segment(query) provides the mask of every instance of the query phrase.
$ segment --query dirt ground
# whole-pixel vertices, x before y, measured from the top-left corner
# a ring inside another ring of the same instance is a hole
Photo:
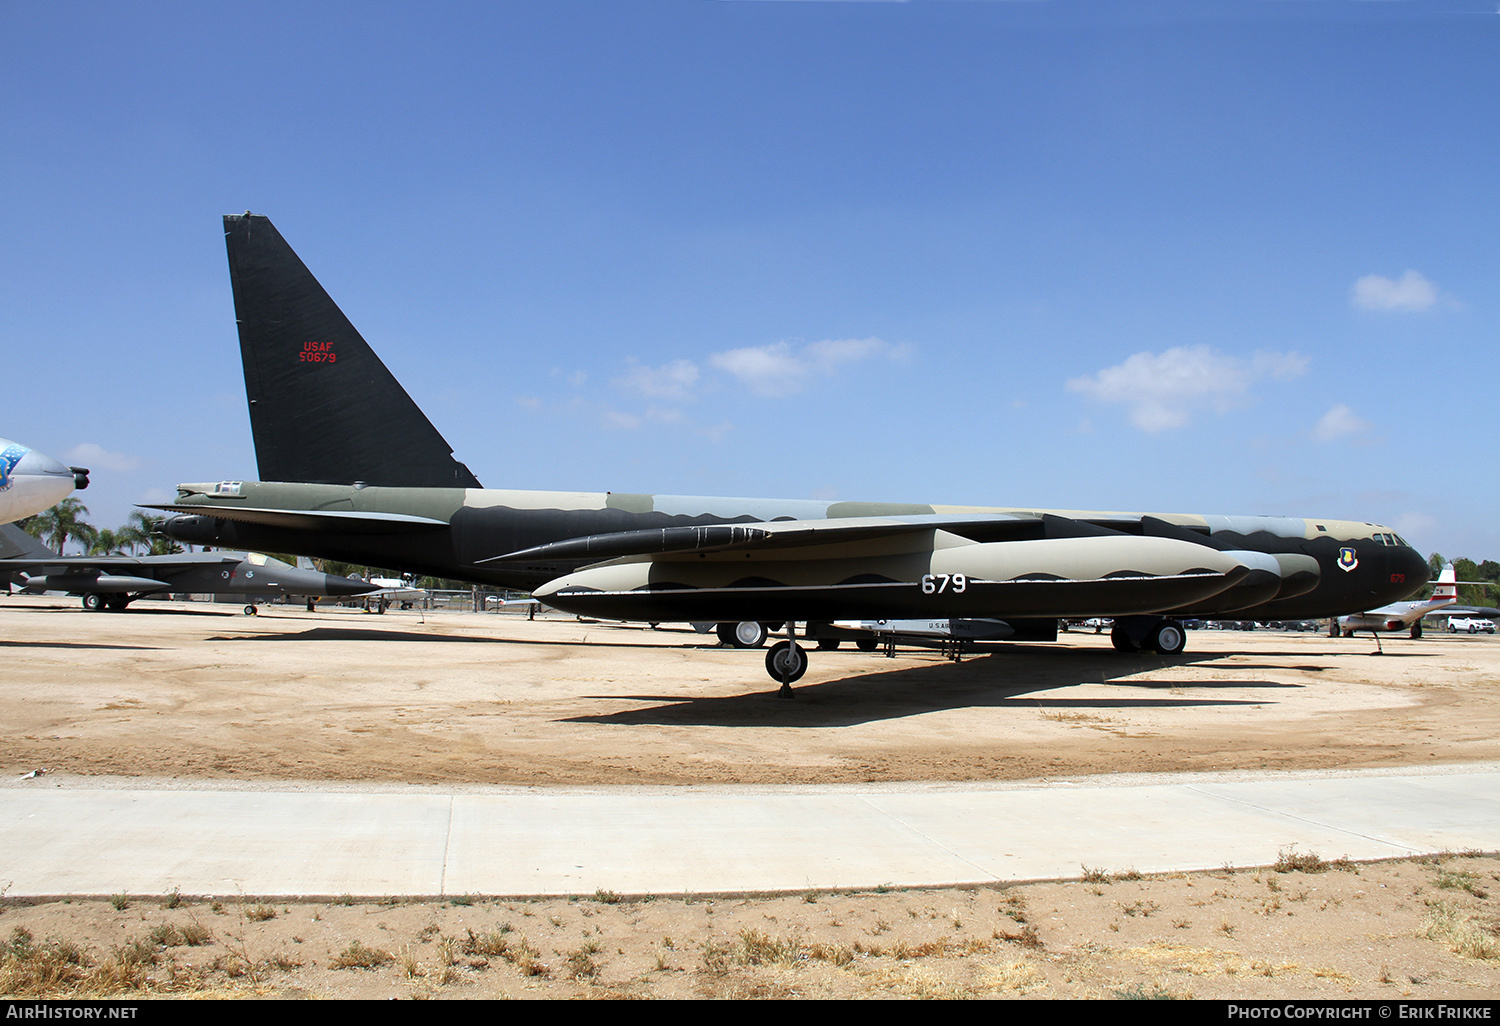
[[[320,611],[271,606],[252,619],[225,606],[142,603],[123,614],[85,613],[72,600],[11,598],[0,603],[0,770],[19,787],[24,773],[169,779],[186,788],[196,780],[471,784],[752,783],[1025,779],[1169,771],[1423,766],[1500,760],[1500,639],[1486,636],[1372,640],[1264,632],[1193,632],[1181,657],[1117,654],[1103,635],[1067,634],[1056,644],[1012,645],[953,664],[932,653],[816,652],[793,701],[777,700],[759,651],[720,649],[709,634],[498,614]],[[238,897],[220,905],[161,896],[7,905],[0,911],[0,994],[173,993],[348,997],[711,996],[865,996],[1493,998],[1500,994],[1500,861],[1478,852],[1368,865],[1308,863],[1139,879],[1122,867],[1097,867],[1082,881],[935,891],[617,900],[606,894],[571,899],[266,905]]]

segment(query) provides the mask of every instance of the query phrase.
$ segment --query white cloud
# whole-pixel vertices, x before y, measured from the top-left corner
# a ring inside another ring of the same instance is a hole
[[[1370,430],[1371,424],[1359,417],[1345,404],[1338,404],[1330,409],[1317,423],[1312,430],[1313,440],[1323,443],[1331,442],[1341,438],[1363,434]]]
[[[96,443],[82,443],[63,454],[64,461],[72,465],[83,466],[93,470],[99,470],[115,472],[126,472],[138,469],[142,466],[142,460],[132,455],[108,451]]]
[[[635,430],[647,425],[678,424],[684,420],[681,412],[675,409],[659,407],[652,405],[640,414],[619,411],[607,406],[601,406],[598,411],[601,421],[606,428],[621,430]]]
[[[741,348],[715,354],[709,360],[714,366],[735,376],[756,395],[764,397],[782,397],[804,391],[821,379],[832,377],[843,367],[878,356],[896,359],[904,357],[906,350],[873,337],[864,339],[823,340],[795,349],[785,341],[762,346]]]
[[[1250,386],[1263,378],[1286,379],[1302,374],[1309,359],[1296,353],[1258,352],[1247,360],[1218,353],[1206,346],[1172,348],[1158,355],[1146,352],[1134,354],[1121,364],[1100,371],[1093,376],[1070,379],[1066,388],[1103,401],[1127,405],[1131,422],[1149,434],[1184,425],[1196,409],[1207,407],[1221,413],[1246,403]]]
[[[1439,294],[1437,287],[1417,271],[1408,269],[1399,281],[1373,274],[1360,278],[1351,289],[1351,302],[1357,307],[1368,310],[1406,312],[1426,310],[1438,302]]]
[[[674,361],[657,368],[635,364],[632,360],[630,370],[623,376],[612,381],[615,386],[648,398],[666,399],[684,401],[692,398],[692,392],[700,376],[699,368],[693,361],[683,359]]]

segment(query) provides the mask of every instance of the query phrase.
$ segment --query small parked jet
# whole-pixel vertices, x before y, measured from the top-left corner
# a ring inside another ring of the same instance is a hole
[[[250,213],[223,218],[252,429],[261,480],[179,485],[164,531],[183,542],[300,554],[521,589],[564,611],[612,619],[788,625],[789,637],[768,654],[767,669],[785,687],[803,674],[807,655],[793,640],[799,620],[808,638],[836,619],[997,618],[1030,637],[1055,636],[1057,618],[1114,617],[1113,642],[1120,650],[1182,651],[1186,635],[1179,617],[1222,614],[1274,620],[1335,616],[1404,598],[1427,582],[1427,562],[1393,532],[1370,523],[1318,518],[1127,513],[1019,508],[484,489],[267,219]]]
[[[1456,571],[1452,563],[1444,566],[1440,573],[1434,593],[1430,599],[1399,602],[1366,612],[1338,617],[1330,630],[1330,636],[1352,637],[1356,631],[1385,632],[1409,631],[1409,636],[1414,639],[1422,638],[1422,618],[1429,614],[1454,605],[1457,597]]]
[[[89,470],[81,468],[68,467],[49,456],[7,439],[0,438],[0,524],[7,524],[36,514],[48,509],[69,495],[73,490],[87,488]]]
[[[218,551],[151,556],[102,555],[62,557],[12,524],[0,526],[0,582],[20,584],[24,593],[59,591],[82,597],[84,609],[121,611],[142,595],[162,592],[236,594],[252,597],[301,596],[356,596],[377,590],[376,586],[362,580],[297,569],[275,558],[256,553]],[[256,607],[253,601],[244,608],[247,615],[255,615]]]

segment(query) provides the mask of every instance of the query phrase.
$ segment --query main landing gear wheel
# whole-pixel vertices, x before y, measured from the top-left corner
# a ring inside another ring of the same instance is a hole
[[[121,611],[125,610],[131,600],[129,596],[124,594],[116,594],[105,597],[105,605],[112,611]]]
[[[87,593],[82,596],[82,605],[85,610],[93,612],[103,610],[105,603],[104,596],[96,593]]]
[[[822,651],[832,651],[837,650],[840,646],[840,639],[834,638],[820,638],[817,643],[818,649]]]
[[[771,647],[766,656],[766,670],[775,682],[788,684],[798,681],[806,672],[809,660],[805,650],[789,641],[781,641]]]
[[[1118,651],[1125,652],[1132,652],[1137,651],[1139,647],[1132,641],[1123,627],[1115,624],[1111,631],[1111,639],[1113,647]]]
[[[761,623],[753,621],[745,621],[736,623],[719,623],[715,631],[721,643],[738,648],[759,648],[764,644],[768,634],[766,627]]]
[[[1174,620],[1165,620],[1153,627],[1148,634],[1143,647],[1153,650],[1163,655],[1174,655],[1182,652],[1185,647],[1186,636],[1185,631],[1181,624]]]
[[[255,616],[259,614],[256,606],[252,604],[244,606],[244,614],[248,616]]]
[[[859,638],[855,643],[858,650],[864,652],[873,652],[877,650],[879,643],[877,638]]]
[[[1422,632],[1422,625],[1419,620],[1410,627],[1409,637],[1412,639],[1421,639],[1423,635]]]

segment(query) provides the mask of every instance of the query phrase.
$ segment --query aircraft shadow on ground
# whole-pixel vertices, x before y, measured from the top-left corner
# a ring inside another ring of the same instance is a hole
[[[1048,709],[1119,709],[1254,706],[1272,704],[1275,698],[1237,699],[1156,694],[1162,691],[1192,691],[1208,695],[1221,688],[1287,689],[1303,686],[1268,680],[1118,680],[1128,675],[1162,667],[1191,665],[1201,660],[1184,656],[1152,658],[1149,662],[1112,653],[1018,648],[970,658],[961,663],[944,662],[883,672],[875,671],[818,683],[796,685],[794,699],[777,699],[774,683],[765,691],[728,697],[681,695],[594,696],[602,700],[631,700],[663,704],[613,713],[566,718],[564,722],[635,725],[830,727],[845,726],[963,708],[1008,706]],[[1037,694],[1088,683],[1106,683],[1122,689],[1118,697],[1083,698]]]
[[[163,609],[135,606],[123,611],[92,611],[84,609],[75,604],[67,606],[41,606],[27,607],[27,613],[45,613],[102,617],[107,616],[178,616],[223,617],[244,616],[240,610],[220,610],[198,609],[189,610],[175,609]]]
[[[207,638],[211,641],[303,641],[453,642],[483,644],[512,644],[517,643],[510,639],[444,634],[422,634],[375,628],[315,627],[300,632],[221,635]]]
[[[213,641],[394,641],[417,642],[463,642],[481,644],[568,647],[607,647],[637,649],[680,649],[684,647],[677,639],[668,639],[659,644],[647,644],[603,641],[591,639],[587,641],[525,638],[508,638],[485,636],[417,633],[376,627],[313,627],[299,632],[284,633],[272,632],[215,636],[207,639]],[[718,644],[706,644],[686,647],[712,649]]]
[[[35,641],[0,640],[0,648],[11,647],[32,649],[37,648],[50,648],[88,650],[160,651],[160,646],[128,645]]]

